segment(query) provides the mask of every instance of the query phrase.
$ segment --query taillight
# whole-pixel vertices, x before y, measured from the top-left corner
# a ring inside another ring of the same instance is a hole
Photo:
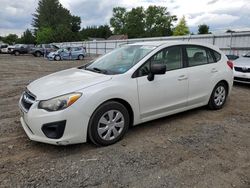
[[[227,63],[230,68],[233,69],[234,66],[232,61],[228,60]]]

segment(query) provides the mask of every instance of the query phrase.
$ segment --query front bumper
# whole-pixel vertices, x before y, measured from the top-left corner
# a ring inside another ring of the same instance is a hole
[[[37,102],[32,105],[30,109],[26,113],[23,108],[20,99],[19,105],[21,112],[21,116],[20,120],[23,128],[30,140],[51,144],[56,145],[66,145],[71,144],[82,143],[86,142],[87,138],[87,128],[89,120],[89,116],[82,114],[78,113],[76,109],[73,108],[73,105],[66,109],[61,111],[52,112],[48,112],[45,110],[37,108]],[[42,129],[42,127],[46,124],[57,122],[65,121],[65,127],[63,133],[61,137],[57,139],[49,138],[47,134],[47,137]]]
[[[236,71],[234,71],[234,80],[235,82],[246,83],[250,83],[250,73],[249,72],[245,73]]]

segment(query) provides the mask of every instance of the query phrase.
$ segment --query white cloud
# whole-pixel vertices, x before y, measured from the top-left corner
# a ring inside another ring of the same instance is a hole
[[[74,14],[80,16],[82,20],[82,26],[93,25],[107,24],[112,14],[112,8],[118,6],[126,7],[128,9],[139,6],[142,6],[146,8],[150,5],[165,6],[167,7],[171,14],[177,15],[178,19],[184,15],[187,19],[187,23],[194,31],[197,30],[197,25],[204,23],[209,25],[212,30],[215,30],[219,28],[250,28],[250,7],[249,0],[59,0],[62,4]],[[39,0],[1,0],[0,17],[0,36],[9,32],[17,33],[31,27],[32,15],[35,11]]]
[[[206,14],[202,14],[190,19],[187,15],[187,21],[189,26],[194,27],[201,24],[206,23],[208,25],[226,25],[230,24],[239,19],[241,19],[237,16],[233,16],[228,14],[220,14],[208,13],[204,13]]]

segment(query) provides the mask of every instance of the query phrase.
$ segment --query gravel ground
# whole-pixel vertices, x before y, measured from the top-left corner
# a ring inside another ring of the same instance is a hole
[[[21,127],[19,119],[18,100],[25,86],[31,81],[40,77],[56,71],[80,65],[87,61],[48,62],[42,58],[37,58],[30,56],[22,56],[18,57],[0,54],[0,174],[0,187],[214,187],[246,187],[250,188],[250,86],[235,84],[231,95],[224,108],[219,111],[209,111],[204,107],[142,124],[130,129],[122,141],[114,145],[106,147],[97,147],[90,143],[67,146],[54,146],[30,141]]]

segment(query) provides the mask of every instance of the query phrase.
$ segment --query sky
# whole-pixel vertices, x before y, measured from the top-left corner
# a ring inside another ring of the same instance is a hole
[[[142,6],[146,9],[149,5],[166,6],[169,12],[173,15],[177,15],[178,18],[185,16],[187,24],[192,32],[196,33],[198,25],[203,24],[209,25],[210,29],[213,33],[217,33],[224,32],[228,29],[235,30],[250,30],[250,0],[59,0],[61,4],[73,14],[81,17],[82,22],[81,26],[109,24],[109,20],[112,15],[112,8],[119,6],[125,7],[129,10],[133,8],[133,7]],[[10,33],[14,33],[20,36],[26,28],[32,29],[31,23],[32,21],[32,15],[35,11],[39,0],[0,0],[0,36],[5,36]]]

